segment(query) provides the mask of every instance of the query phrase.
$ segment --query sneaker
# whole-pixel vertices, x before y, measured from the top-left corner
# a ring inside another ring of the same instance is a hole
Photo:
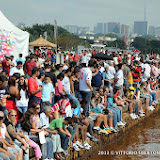
[[[149,106],[149,110],[152,111],[155,109],[153,106]]]
[[[76,143],[73,143],[73,147],[75,151],[80,151],[80,149]]]
[[[94,136],[92,136],[91,141],[95,142],[99,142],[98,138],[97,140]]]
[[[110,127],[110,129],[113,133],[117,133],[118,131],[112,127]]]
[[[111,132],[110,128],[104,128],[108,133],[112,133],[112,130]]]
[[[75,142],[77,143],[75,143],[78,147],[83,148],[84,148],[81,142],[77,141]]]
[[[63,152],[65,157],[69,156],[69,154],[67,150],[63,150],[65,151]]]
[[[141,110],[138,112],[144,114],[146,113],[142,110]]]
[[[119,131],[119,127],[116,125],[114,128],[118,131]]]
[[[86,140],[84,143],[83,141],[83,145],[84,149],[89,150],[90,150],[90,146],[87,142]]]
[[[136,119],[138,119],[140,117],[137,115],[135,115]]]
[[[91,138],[92,137],[88,131],[86,134],[87,137]]]
[[[108,135],[109,133],[104,129],[100,129],[100,133],[103,133]]]
[[[140,117],[144,117],[146,115],[144,113],[140,113],[139,115]]]
[[[100,127],[93,127],[93,129],[99,131],[100,129]]]
[[[157,100],[153,102],[156,104],[160,104],[159,103]]]
[[[136,119],[136,117],[132,112],[130,115],[131,119]]]
[[[124,125],[121,121],[116,124],[119,126],[125,126],[125,123]]]
[[[123,120],[121,120],[122,123],[126,125],[128,123]]]

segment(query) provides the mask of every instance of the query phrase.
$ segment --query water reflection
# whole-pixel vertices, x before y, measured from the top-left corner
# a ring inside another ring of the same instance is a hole
[[[107,145],[103,150],[105,152],[100,152],[96,154],[93,158],[90,158],[90,160],[101,160],[99,159],[115,160],[160,160],[160,113],[155,116],[150,118],[141,125],[136,127],[129,133],[125,135],[118,140],[112,144]]]

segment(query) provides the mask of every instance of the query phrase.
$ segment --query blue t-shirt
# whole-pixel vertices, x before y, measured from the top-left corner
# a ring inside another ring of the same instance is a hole
[[[55,92],[54,91],[53,85],[50,83],[47,84],[43,83],[42,82],[43,88],[42,92],[41,90],[42,96],[42,101],[45,102],[50,101],[50,97],[51,93]]]
[[[56,55],[55,54],[51,56],[52,58],[52,62],[55,62],[56,60]]]
[[[74,115],[78,116],[78,118],[81,112],[81,107],[78,107],[74,109],[73,114]]]
[[[25,61],[25,60],[21,58],[19,58],[15,61],[18,62],[19,62],[19,61],[23,63],[24,65]]]
[[[102,84],[103,77],[101,72],[99,71],[97,75],[93,77],[92,78],[92,86],[96,87],[100,87]]]

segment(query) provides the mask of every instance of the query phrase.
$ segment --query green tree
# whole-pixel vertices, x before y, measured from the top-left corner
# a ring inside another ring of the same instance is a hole
[[[72,48],[77,49],[77,46],[80,45],[84,45],[86,47],[90,47],[90,45],[88,41],[80,39],[79,37],[72,34],[68,32],[68,31],[61,27],[58,27],[58,35],[57,39],[58,45],[59,46],[63,48],[64,50],[68,49],[67,50]],[[40,25],[42,24],[36,24],[31,27],[27,27],[24,29],[30,33],[30,42],[35,40],[39,38],[41,34],[43,37],[44,32],[47,32],[47,40],[51,42],[55,43],[54,34],[54,25],[48,24]]]

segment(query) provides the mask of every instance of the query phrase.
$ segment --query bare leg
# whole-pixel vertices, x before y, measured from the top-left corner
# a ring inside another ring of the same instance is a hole
[[[113,127],[113,117],[110,117],[108,120],[109,127]]]
[[[104,120],[104,126],[105,128],[109,128],[107,121],[108,115],[103,115],[104,117],[103,122]]]
[[[149,99],[146,99],[146,109],[149,110]]]
[[[99,127],[103,120],[103,114],[99,114],[95,124],[95,127]]]
[[[23,152],[22,149],[17,157],[17,160],[23,160]]]

